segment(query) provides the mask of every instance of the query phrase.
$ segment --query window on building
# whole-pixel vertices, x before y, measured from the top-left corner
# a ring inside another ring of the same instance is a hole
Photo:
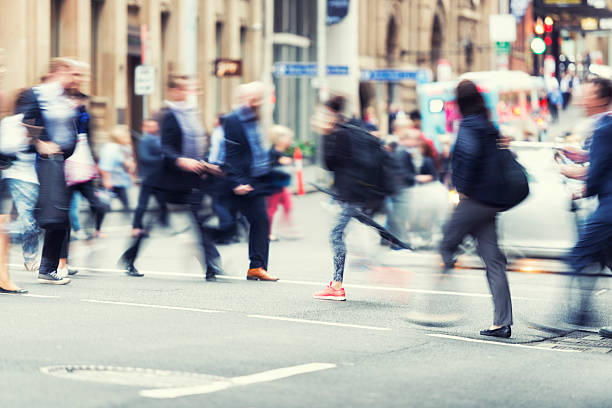
[[[217,59],[222,58],[223,38],[223,32],[224,26],[222,22],[216,22],[215,32],[216,50],[215,58]],[[222,108],[222,83],[220,78],[215,78],[216,86],[216,104],[217,102],[216,110],[221,112]]]
[[[162,91],[162,96],[165,97],[166,87],[165,85],[168,74],[168,65],[166,62],[166,53],[168,46],[167,42],[168,42],[167,36],[168,30],[168,26],[170,15],[168,12],[163,12],[161,15],[161,31],[160,35],[161,45],[161,53],[163,60],[162,67],[162,71],[158,82]]]
[[[50,34],[51,50],[51,57],[56,57],[60,56],[60,41],[61,19],[61,13],[64,0],[51,0],[50,9],[50,19],[51,17],[50,26],[51,30]]]
[[[91,52],[90,56],[91,62],[91,94],[97,94],[97,81],[99,70],[98,66],[99,62],[98,56],[99,44],[99,36],[100,22],[103,4],[103,1],[97,0],[93,0],[91,6]]]
[[[247,60],[249,58],[249,54],[246,50],[247,38],[247,28],[243,26],[240,29],[240,58],[242,61],[242,74],[241,78],[243,82],[245,82],[246,74],[246,68],[250,66]]]

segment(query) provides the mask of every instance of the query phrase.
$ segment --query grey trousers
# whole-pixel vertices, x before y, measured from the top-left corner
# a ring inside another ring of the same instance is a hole
[[[444,262],[448,268],[454,265],[456,251],[466,235],[472,235],[477,241],[478,253],[485,263],[487,278],[494,305],[494,325],[512,325],[512,307],[509,287],[506,274],[506,259],[498,245],[496,226],[496,220],[498,209],[467,199],[462,199],[452,215],[445,228],[443,240],[440,247],[440,251]]]

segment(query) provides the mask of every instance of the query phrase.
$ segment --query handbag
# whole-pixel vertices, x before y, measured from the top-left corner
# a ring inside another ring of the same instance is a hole
[[[97,177],[98,177],[98,171],[88,143],[86,133],[79,133],[77,137],[77,141],[75,149],[73,153],[65,162],[65,167],[66,185],[71,186],[87,182]]]
[[[486,203],[501,208],[501,211],[506,211],[516,206],[526,199],[529,194],[529,184],[525,169],[516,159],[512,152],[498,139],[495,158],[498,167],[498,171],[496,175],[495,192],[495,199],[490,203]]]
[[[48,157],[38,157],[37,168],[40,186],[39,187],[39,195],[36,210],[37,218],[41,227],[49,229],[65,229],[69,225],[70,195],[65,180],[64,166],[65,162],[62,154]]]
[[[16,114],[14,115],[8,116],[0,121],[0,170],[4,170],[10,167],[15,160],[17,160],[16,153],[26,151],[30,145],[30,139],[28,136],[28,132],[22,122],[24,115],[22,114]]]

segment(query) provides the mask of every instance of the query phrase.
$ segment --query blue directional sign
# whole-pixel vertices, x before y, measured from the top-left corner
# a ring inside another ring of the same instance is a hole
[[[328,65],[327,68],[327,75],[330,76],[344,76],[349,75],[349,67],[344,65]]]
[[[419,83],[424,83],[429,82],[429,76],[426,70],[409,70],[387,69],[372,70],[364,69],[361,72],[361,81],[368,81],[390,82],[411,81],[415,81]]]
[[[317,63],[275,63],[275,76],[296,77],[317,77]]]
[[[275,75],[281,77],[316,77],[318,73],[317,64],[315,63],[290,63],[280,62],[275,64]],[[344,76],[349,74],[349,67],[344,65],[327,65],[326,75],[330,76]]]

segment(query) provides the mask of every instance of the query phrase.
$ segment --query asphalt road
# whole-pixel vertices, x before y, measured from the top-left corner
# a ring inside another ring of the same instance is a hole
[[[394,252],[378,247],[376,235],[356,224],[348,231],[350,257],[345,279],[348,302],[329,302],[312,300],[312,293],[325,285],[331,278],[331,254],[326,241],[332,212],[325,197],[315,194],[295,199],[295,221],[302,238],[271,243],[270,272],[281,276],[279,283],[246,282],[247,244],[221,247],[226,274],[216,283],[205,283],[197,261],[194,239],[190,231],[175,235],[154,233],[137,265],[146,277],[130,278],[116,268],[116,261],[128,240],[129,220],[121,214],[113,214],[106,225],[107,239],[72,244],[71,264],[81,270],[70,285],[59,287],[36,284],[33,274],[20,270],[18,249],[13,253],[12,277],[31,292],[31,296],[0,296],[3,327],[0,346],[0,407],[488,407],[604,407],[612,405],[612,342],[601,341],[592,328],[559,336],[533,329],[533,322],[553,322],[562,312],[569,279],[564,275],[510,272],[515,318],[512,339],[497,341],[479,336],[477,332],[491,323],[492,306],[483,272],[478,269],[458,269],[448,278],[440,281],[438,259],[432,254]],[[593,304],[602,325],[611,323],[612,279],[600,278]],[[425,313],[460,314],[462,318],[450,327],[423,326],[414,323]],[[186,220],[173,214],[173,224],[178,232]]]

